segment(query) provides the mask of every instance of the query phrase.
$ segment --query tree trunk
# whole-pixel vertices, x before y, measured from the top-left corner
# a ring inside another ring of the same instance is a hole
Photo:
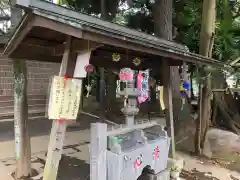
[[[205,136],[210,124],[211,114],[211,82],[210,73],[205,70],[207,69],[201,68],[200,73],[201,73],[200,90],[200,98],[201,96],[200,103],[199,114],[196,127],[196,133],[195,150],[197,154],[201,154],[203,147]],[[205,0],[203,1],[202,12],[202,22],[200,38],[200,46],[199,53],[204,56],[211,57],[212,55],[212,50],[214,39],[215,22],[216,10],[216,0]]]
[[[161,77],[160,81],[164,86],[164,99],[166,106],[168,103],[168,98],[167,100],[168,94],[168,85],[166,85],[170,82],[171,83],[173,100],[173,112],[175,129],[175,133],[176,137],[181,137],[183,133],[185,133],[185,129],[184,128],[187,123],[188,125],[187,121],[191,120],[190,112],[188,106],[185,107],[183,111],[180,111],[180,79],[179,70],[177,66],[172,67],[170,71],[170,69],[167,58],[162,58],[162,64],[160,72],[161,73]],[[156,35],[165,39],[168,40],[172,41],[172,14],[173,4],[172,0],[156,0],[153,8],[154,26],[154,30]],[[169,121],[167,121],[167,125],[170,126]],[[169,77],[171,76],[171,82],[169,78]],[[181,132],[181,130],[184,130],[184,131]],[[166,75],[169,74],[171,75]]]
[[[101,106],[103,106],[102,109],[102,110],[107,111],[107,113],[108,115],[112,113],[112,108],[115,107],[116,99],[116,76],[109,68],[106,72],[106,84],[102,80],[105,73],[104,72],[104,68],[100,68],[100,87],[104,85],[104,89],[103,86],[101,92],[105,95],[101,95],[103,97],[105,97],[105,102],[102,102]],[[105,0],[101,0],[101,18],[105,20],[112,21],[114,17],[115,18],[117,10],[118,3],[117,2],[119,1],[115,1],[116,3],[114,8],[110,9],[109,8],[107,2],[109,1]],[[106,96],[105,94],[105,90],[106,88]],[[103,90],[104,92],[102,92]]]
[[[171,135],[172,140],[171,149],[171,154],[173,159],[175,155],[175,142],[174,138],[175,138],[174,132],[173,121],[176,120],[175,115],[177,114],[172,114],[172,112],[177,112],[175,108],[171,106],[176,103],[174,101],[176,98],[178,94],[179,96],[179,76],[178,67],[170,67],[169,63],[167,58],[162,58],[161,71],[161,77],[160,81],[164,86],[164,99],[166,106],[167,111],[166,118],[166,123],[168,127],[169,131],[168,133]],[[172,17],[173,1],[171,0],[155,0],[155,3],[153,7],[154,27],[155,34],[159,37],[161,37],[167,40],[172,41]]]
[[[114,112],[116,105],[116,76],[109,68],[107,71],[107,75],[106,79],[107,77],[106,90],[106,107],[107,113],[109,116],[110,114],[109,119],[111,119],[111,115],[113,115],[112,113]]]
[[[105,71],[103,67],[99,67],[99,77],[100,75],[99,82],[99,100],[100,104],[99,102],[100,108],[100,118],[102,122],[105,118],[105,101],[104,103],[105,95],[105,86],[106,88],[105,79]],[[107,14],[106,7],[106,0],[101,0],[101,18],[104,20],[106,20],[108,16]]]
[[[153,7],[154,28],[154,31],[156,35],[157,36],[171,41],[172,39],[172,9],[173,3],[172,5],[172,0],[155,0],[155,3]],[[162,58],[162,61],[160,73],[161,73],[160,77],[160,81],[163,86],[164,84],[164,100],[167,110],[168,108],[169,101],[168,98],[168,90],[169,86],[168,84],[170,81],[170,67],[168,64],[168,59],[166,58]],[[167,115],[167,126],[170,127],[169,114],[168,112]]]
[[[213,110],[212,122],[216,124],[215,125],[219,127],[226,128],[231,131],[238,134],[240,133],[240,119],[238,102],[235,98],[233,93],[229,90],[225,91],[223,90],[228,87],[225,76],[222,72],[214,72],[212,75],[212,80],[213,78],[212,85],[213,89],[220,89],[224,91],[219,92],[214,92],[213,97],[214,99]]]
[[[156,107],[158,107],[157,103],[158,103],[157,99],[156,98],[156,83],[153,84],[152,82],[149,84],[150,98],[149,106],[151,107],[148,107],[149,111],[148,113],[152,112],[156,112]],[[154,68],[152,68],[150,72],[150,75],[149,82],[154,80],[156,80],[155,76],[158,71],[158,69]],[[157,110],[159,110],[158,108]]]
[[[27,177],[31,175],[31,156],[30,139],[28,131],[28,114],[27,91],[27,78],[26,65],[25,61],[21,60],[13,59],[14,81],[14,125],[15,143],[16,167],[15,178],[19,179],[22,178]],[[22,12],[19,8],[11,7],[11,25],[13,30],[17,26],[20,21],[22,16]]]
[[[28,113],[27,92],[27,81],[26,68],[25,61],[21,60],[13,60],[14,76],[14,123],[15,139],[16,159],[17,163],[16,169],[15,178],[20,179],[20,178],[27,177],[31,175],[31,158],[30,139],[28,131]]]

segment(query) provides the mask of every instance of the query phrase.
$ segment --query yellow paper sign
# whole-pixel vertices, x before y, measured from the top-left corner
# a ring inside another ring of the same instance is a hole
[[[81,92],[82,87],[81,89],[82,82],[81,80],[73,79],[70,78],[66,79],[63,77],[55,76],[52,81],[52,82],[49,101],[48,114],[49,119],[68,119],[72,120],[77,118],[78,110],[80,104]]]
[[[165,110],[164,98],[163,91],[164,90],[163,86],[160,86],[159,97],[161,108],[163,110]]]

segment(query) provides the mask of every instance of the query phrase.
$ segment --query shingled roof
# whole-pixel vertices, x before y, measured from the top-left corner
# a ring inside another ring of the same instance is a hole
[[[26,25],[28,24],[23,21],[29,22],[30,17],[39,17],[53,21],[72,28],[79,31],[82,38],[96,41],[96,39],[90,39],[92,38],[91,34],[96,34],[101,37],[99,42],[106,44],[128,49],[136,51],[145,51],[145,52],[156,56],[167,57],[173,60],[177,60],[190,62],[198,64],[218,66],[223,66],[223,63],[216,60],[212,59],[196,54],[189,52],[186,46],[177,43],[164,40],[151,35],[128,28],[117,24],[101,20],[101,19],[83,14],[72,10],[49,2],[38,0],[16,0],[16,5],[22,8],[26,9],[27,14],[13,36],[9,40],[6,46],[4,53],[10,56],[13,51],[13,47],[16,48],[16,45],[13,45],[14,41],[21,33]],[[30,28],[37,27],[39,24],[33,24]],[[22,39],[22,40],[27,37],[27,33]],[[45,28],[49,28],[46,24]],[[108,37],[109,41],[105,39]],[[75,38],[79,38],[79,36]],[[74,36],[73,34],[70,35]]]

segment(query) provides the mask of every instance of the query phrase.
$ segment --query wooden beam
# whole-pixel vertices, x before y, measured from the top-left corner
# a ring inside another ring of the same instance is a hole
[[[80,38],[82,38],[82,30],[74,27],[73,26],[69,26],[64,24],[60,22],[55,21],[50,19],[44,18],[40,16],[36,16],[36,21],[34,21],[34,26],[42,27],[44,28],[51,29],[58,32],[62,33],[64,35],[69,35],[73,37]]]
[[[49,43],[48,39],[26,38],[28,39],[24,40],[20,46],[25,46],[26,50],[28,46],[29,47],[33,47],[37,48],[41,51],[46,51],[47,54],[51,54],[53,56],[62,56],[64,52],[66,42],[50,41]],[[91,51],[98,48],[99,47],[103,46],[103,44],[85,40],[81,39],[73,39],[72,48],[73,51],[78,53],[82,51],[88,50],[92,50]],[[110,53],[109,55],[111,56]]]
[[[1,57],[4,50],[4,48],[0,47],[0,55]]]
[[[29,44],[21,43],[16,51],[18,51],[22,50],[22,53],[26,53],[26,54],[28,53],[39,54],[37,55],[41,54],[45,54],[51,56],[52,56],[54,51],[53,52],[53,48],[46,46],[35,44]]]
[[[224,92],[228,91],[228,87],[227,89],[213,89],[212,92]],[[240,92],[240,88],[229,88],[231,92]]]
[[[94,33],[92,32],[88,32],[84,31],[83,33],[83,37],[81,38],[91,40],[97,42],[101,42],[105,44],[107,44],[113,46],[120,47],[126,49],[130,49],[138,52],[149,53],[155,55],[160,53],[161,52],[156,52],[154,49],[148,50],[149,49],[145,47],[140,45],[135,45],[131,43],[129,43],[124,39],[120,40],[116,38],[118,37],[114,38],[109,37],[106,35],[101,33],[101,34]]]
[[[35,20],[32,15],[28,13],[23,19],[13,35],[7,45],[5,49],[3,54],[7,56],[8,56],[14,52],[12,51],[15,51],[21,42],[29,32],[31,30]]]
[[[41,46],[31,45],[24,44],[20,44],[16,51],[9,55],[10,58],[22,59],[29,60],[33,60],[49,62],[59,62],[60,64],[62,56],[52,56],[53,52],[54,51],[50,48],[45,48]]]
[[[46,39],[35,37],[30,36],[29,38],[29,36],[21,42],[23,43],[21,44],[27,44],[25,45],[31,44],[29,45],[34,45],[45,46],[43,47],[49,46],[53,47],[58,45],[62,43],[63,42],[56,39]],[[64,53],[64,48],[63,51]]]
[[[166,50],[166,48],[160,47],[158,47],[154,45],[150,45],[143,42],[140,44],[142,45],[138,44],[133,40],[126,40],[126,39],[116,35],[111,37],[109,37],[107,33],[101,32],[96,32],[84,31],[81,38],[91,40],[97,42],[99,42],[113,46],[120,47],[125,49],[129,49],[133,50],[137,52],[141,52],[151,54],[153,55],[165,57],[169,59],[191,62],[197,64],[205,64],[210,65],[212,64],[216,66],[216,62],[214,60],[212,61],[208,60],[208,59],[201,56],[195,57],[196,55],[192,53],[187,53],[190,54],[186,56],[187,52],[186,53],[180,52],[176,52],[170,48]],[[221,63],[219,63],[219,66],[221,66]],[[197,59],[201,59],[201,61],[199,60]]]
[[[103,46],[103,44],[87,40],[79,39],[74,39],[73,42],[72,46],[72,50],[78,53],[84,51],[89,50],[91,51],[98,48],[99,47]],[[54,46],[53,55],[55,56],[62,55],[64,51],[64,47],[65,45],[64,43],[59,45],[55,47]]]
[[[7,15],[3,16],[0,16],[0,21],[6,21],[10,20],[10,17]]]
[[[20,50],[15,52],[9,56],[7,57],[13,58],[26,60],[30,61],[32,60],[44,62],[48,62],[61,63],[62,56],[50,56],[43,54],[39,54],[27,53],[29,54],[24,53],[23,54]],[[25,50],[24,52],[26,52]]]
[[[110,68],[118,69],[126,67],[128,67],[136,70],[141,69],[146,69],[151,67],[154,66],[152,62],[151,64],[152,61],[146,61],[142,62],[139,66],[134,65],[131,61],[128,61],[128,59],[123,59],[122,57],[120,62],[116,62],[112,61],[112,58],[108,56],[101,56],[93,54],[91,57],[90,62],[92,64],[95,66],[103,67],[107,69]],[[158,64],[160,64],[159,62]]]
[[[67,122],[65,121],[61,122],[63,123],[58,122],[54,119],[53,121],[48,149],[47,159],[44,170],[43,180],[56,180],[57,176],[59,163],[62,155],[63,145],[63,141],[64,141],[67,124]],[[74,65],[75,67],[76,59],[71,57],[72,52],[71,48],[72,42],[72,37],[68,35],[67,39],[66,46],[62,60],[61,68],[60,69],[59,76],[63,76],[67,74],[71,76],[73,73],[73,71],[70,71],[72,66]]]
[[[120,60],[130,61],[131,62],[136,58],[140,58],[140,59],[142,62],[150,60],[151,59],[152,61],[154,57],[147,58],[145,57],[138,56],[136,52],[136,55],[131,54],[133,55],[125,54],[116,52],[118,51],[114,52],[110,52],[105,50],[98,49],[94,51],[94,54],[100,57],[109,57],[109,59],[113,59],[112,58],[113,53],[117,53],[119,54],[121,58]]]
[[[169,116],[170,124],[171,140],[171,154],[173,159],[177,157],[176,156],[175,139],[174,124],[173,109],[173,103],[172,98],[173,100],[172,93],[173,89],[172,88],[172,83],[171,83],[173,76],[172,71],[173,73],[173,67],[170,66],[170,74],[169,72],[170,78],[168,84],[168,106]]]

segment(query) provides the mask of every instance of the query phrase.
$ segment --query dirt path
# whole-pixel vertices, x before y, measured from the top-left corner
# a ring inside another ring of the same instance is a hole
[[[240,180],[240,173],[236,171],[234,171],[224,168],[214,161],[213,160],[209,160],[202,158],[195,157],[188,154],[182,153],[178,153],[178,157],[180,157],[184,159],[185,160],[185,164],[184,169],[181,174],[181,177],[187,180]]]

